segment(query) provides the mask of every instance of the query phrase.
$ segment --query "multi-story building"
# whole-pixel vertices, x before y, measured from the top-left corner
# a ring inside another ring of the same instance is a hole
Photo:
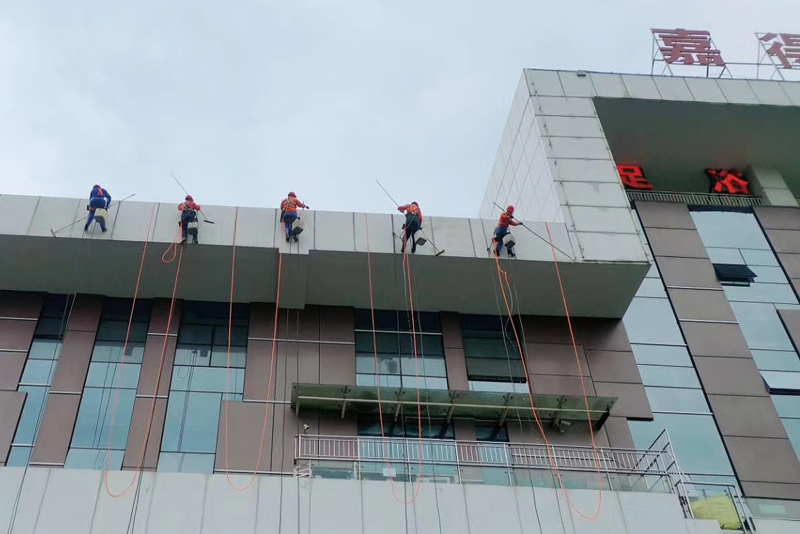
[[[797,83],[526,70],[522,76],[477,219],[426,216],[423,227],[429,242],[408,258],[398,251],[402,216],[308,211],[299,244],[285,243],[275,209],[208,206],[198,245],[176,246],[176,206],[127,201],[110,210],[109,233],[82,233],[82,224],[55,231],[85,213],[85,200],[0,195],[0,527],[14,533],[408,532],[619,533],[711,533],[726,529],[774,533],[795,532],[800,524],[800,209],[795,198],[800,182],[796,144],[800,87]],[[494,259],[488,250],[500,208],[512,203],[525,226],[514,229],[517,257]]]

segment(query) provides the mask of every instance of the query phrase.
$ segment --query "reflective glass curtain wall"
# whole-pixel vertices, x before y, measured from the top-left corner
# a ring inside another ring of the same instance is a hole
[[[152,307],[151,301],[137,299],[129,334],[128,329],[133,299],[106,298],[104,304],[70,448],[65,464],[66,468],[107,469],[121,469],[131,420]],[[125,346],[126,335],[129,341]],[[123,363],[123,347],[125,354]]]
[[[636,448],[647,449],[664,429],[668,431],[682,470],[695,482],[736,483],[733,469],[707,401],[655,262],[632,302],[623,319],[653,413],[654,421],[640,421],[630,420],[629,424]]]
[[[712,262],[716,264],[746,265],[756,276],[748,285],[726,285],[723,281],[723,288],[757,366],[769,389],[778,412],[795,450],[800,458],[800,373],[800,359],[778,313],[782,309],[800,309],[797,298],[755,215],[744,211],[716,211],[705,210],[690,212]]]
[[[249,306],[236,304],[234,308],[231,341],[230,368],[230,383],[227,382],[228,349],[228,303],[184,302],[173,369],[161,450],[158,466],[158,471],[208,473],[213,473],[221,404],[222,400],[242,400],[249,319]]]
[[[462,336],[470,390],[475,391],[513,392],[528,393],[527,381],[514,334],[508,317],[475,315],[462,315]]]
[[[46,400],[55,371],[66,327],[74,301],[74,296],[52,294],[46,297],[36,328],[18,390],[27,393],[22,413],[6,465],[11,466],[23,466],[27,464],[38,433],[45,408]]]

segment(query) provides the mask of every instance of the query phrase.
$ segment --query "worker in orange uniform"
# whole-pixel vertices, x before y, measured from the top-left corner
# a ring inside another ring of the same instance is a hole
[[[179,204],[178,209],[181,213],[181,216],[179,224],[182,230],[182,243],[187,241],[187,235],[191,235],[193,239],[193,244],[198,244],[198,231],[196,227],[198,220],[197,213],[201,210],[201,206],[194,202],[193,197],[187,194],[183,203]],[[192,227],[190,227],[190,223],[194,223]]]
[[[287,198],[282,201],[280,206],[281,212],[281,222],[285,225],[286,240],[288,243],[292,237],[296,243],[299,240],[298,236],[293,231],[293,224],[298,219],[297,208],[308,208],[308,206],[299,200],[294,192],[289,192]]]
[[[415,253],[417,244],[416,243],[415,233],[420,230],[423,218],[420,207],[416,201],[413,201],[412,203],[398,207],[398,211],[405,214],[404,232],[403,243],[400,252],[405,253],[406,242],[411,238],[412,246],[411,253]]]
[[[503,239],[509,232],[509,226],[516,226],[521,224],[513,216],[515,209],[513,205],[509,205],[499,218],[498,225],[495,230],[493,242],[495,243],[495,255],[499,257],[503,244]],[[507,249],[509,257],[515,257],[513,246],[509,246]]]

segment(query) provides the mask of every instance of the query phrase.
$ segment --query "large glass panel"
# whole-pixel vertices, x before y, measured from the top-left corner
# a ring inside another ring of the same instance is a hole
[[[92,361],[99,362],[122,362],[122,351],[124,344],[123,342],[98,341],[95,345],[92,356]],[[144,344],[129,343],[125,351],[125,363],[141,363],[144,355]]]
[[[401,357],[401,367],[404,375],[418,375],[433,377],[446,377],[445,361],[443,357],[426,357],[425,358]]]
[[[701,389],[701,385],[694,368],[659,366],[639,365],[639,369],[643,384],[647,386],[659,386],[689,388]]]
[[[764,371],[791,371],[800,372],[800,359],[795,351],[750,350],[752,355],[758,368]]]
[[[54,375],[56,367],[56,360],[28,360],[25,366],[22,376],[20,380],[20,384],[35,385],[49,385]]]
[[[34,339],[28,354],[28,359],[53,360],[57,359],[61,348],[62,342],[58,340],[42,339]]]
[[[770,250],[747,250],[743,249],[741,252],[747,265],[751,267],[754,266],[779,266],[779,263],[774,253]]]
[[[15,436],[14,440],[15,444],[26,445],[33,445],[39,429],[39,420],[43,412],[43,408],[49,387],[37,386],[20,386],[19,391],[27,393],[22,412]]]
[[[769,283],[788,284],[789,282],[784,273],[783,269],[779,267],[761,266],[753,265],[748,267],[757,275],[756,282],[761,283]]]
[[[162,449],[166,451],[199,452],[215,453],[218,426],[221,395],[217,393],[199,393],[171,392],[169,397]]]
[[[72,443],[72,447],[103,449],[109,447],[113,449],[125,449],[132,416],[135,394],[135,390],[128,389],[96,388],[87,387],[84,391],[75,426]],[[118,392],[119,397],[115,405],[115,398]]]
[[[770,250],[769,244],[758,222],[752,213],[731,211],[690,211],[692,218],[704,243],[708,247],[717,247]]]
[[[212,352],[210,364],[213,367],[220,367],[245,368],[246,364],[246,355],[247,349],[244,347],[231,347],[229,361],[227,346],[220,347],[216,346],[212,348]]]
[[[632,302],[623,319],[624,325],[629,338],[632,343],[642,343],[672,345],[682,345],[684,341],[668,299],[641,298],[637,297]]]
[[[11,467],[22,467],[28,464],[32,448],[31,446],[13,446],[10,451],[6,466]]]
[[[711,262],[715,264],[728,264],[743,265],[746,263],[739,249],[706,247],[707,253]]]
[[[739,323],[749,348],[754,349],[783,350],[792,351],[793,347],[792,343],[773,304],[756,303],[730,302],[731,307]]]
[[[386,375],[364,374],[356,374],[356,385],[361,386],[371,386],[394,387],[401,387],[401,379],[400,375]]]
[[[100,387],[113,388],[117,387],[133,389],[137,388],[141,365],[137,364],[123,364],[99,362],[92,362],[89,367],[86,382],[86,387]]]
[[[640,421],[630,420],[629,424],[636,448],[644,449],[649,447],[664,428],[668,430],[672,445],[676,452],[681,468],[685,473],[694,474],[733,475],[733,471],[712,416],[698,415],[666,414],[654,414],[654,421]]]
[[[686,367],[694,367],[688,351],[685,347],[679,346],[652,345],[632,344],[633,353],[637,363],[642,364],[664,365]]]
[[[668,296],[660,279],[652,279],[646,278],[640,286],[636,294],[637,297],[648,297],[665,298]]]
[[[798,459],[800,459],[800,419],[784,419],[782,421],[785,428],[787,432],[789,438],[793,446]]]
[[[83,469],[104,470],[108,469],[113,470],[118,470],[122,468],[122,464],[125,452],[124,450],[112,450],[108,451],[100,449],[85,449],[71,448],[66,458],[65,468],[74,469]]]
[[[186,366],[174,366],[171,387],[172,391],[198,391],[223,393],[227,391],[243,393],[244,369],[233,369]]]
[[[769,371],[761,371],[762,376],[766,382],[770,391],[773,392],[791,392],[795,391],[800,392],[800,373]]]
[[[750,286],[724,286],[723,288],[730,302],[756,302],[782,304],[796,304],[797,300],[791,287],[789,284],[762,283],[750,283]]]
[[[522,393],[524,394],[529,392],[527,383],[505,382],[479,381],[469,380],[469,387],[471,391],[498,392],[509,392]]]
[[[698,389],[686,389],[655,387],[644,387],[653,412],[678,412],[711,413],[703,391]]]
[[[800,396],[786,395],[773,395],[772,399],[778,413],[781,418],[796,418],[800,419]]]
[[[208,474],[212,474],[214,470],[215,454],[175,453],[162,452],[159,458],[157,470],[163,472],[182,472]]]

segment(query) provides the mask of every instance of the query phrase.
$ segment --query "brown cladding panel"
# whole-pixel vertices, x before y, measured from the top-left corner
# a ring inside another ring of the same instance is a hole
[[[729,321],[736,321],[726,295],[724,291],[681,289],[668,289],[669,296],[677,316],[681,320]]]
[[[598,319],[578,318],[573,321],[578,341],[588,350],[631,351],[631,347],[628,337],[621,319]]]
[[[50,392],[47,398],[47,403],[35,445],[31,454],[30,464],[63,465],[66,460],[81,399],[81,395],[59,394]]]
[[[633,449],[635,446],[627,419],[623,417],[609,417],[606,421],[604,425],[609,442],[609,446],[617,448],[626,448]]]
[[[461,329],[460,316],[459,314],[450,312],[442,312],[440,316],[443,339],[443,344],[446,350],[448,348],[463,349],[463,341]]]
[[[355,418],[351,417],[347,417],[343,419],[336,415],[330,413],[320,414],[319,423],[319,434],[333,436],[357,436],[357,422]]]
[[[618,399],[610,413],[615,416],[639,419],[652,419],[653,417],[649,402],[643,386],[639,384],[607,383],[602,382],[595,382],[595,389],[598,396],[609,397],[617,397]]]
[[[105,298],[104,296],[78,294],[76,298],[74,305],[70,313],[69,320],[67,326],[67,331],[96,332],[99,324]]]
[[[297,382],[302,383],[319,383],[320,367],[320,345],[312,343],[299,343],[297,351],[297,365],[298,369],[297,374]]]
[[[0,391],[0,464],[5,463],[12,443],[15,435],[18,423],[24,404],[26,393],[17,391]]]
[[[694,357],[694,363],[703,385],[704,389],[708,395],[728,395],[751,396],[768,396],[763,380],[753,360],[741,358]]]
[[[583,396],[584,387],[585,385],[587,395],[595,395],[595,389],[592,381],[590,377],[548,375],[531,375],[531,379],[533,388],[535,394],[552,395],[556,395]]]
[[[92,355],[96,335],[96,331],[82,331],[68,330],[65,334],[56,369],[52,382],[51,393],[82,393]]]
[[[754,211],[763,228],[768,229],[800,230],[800,209],[788,207],[755,207]]]
[[[465,354],[463,349],[455,348],[445,348],[444,353],[448,385],[449,389],[469,390],[468,375],[466,365]]]
[[[177,338],[173,336],[155,335],[148,335],[145,347],[143,361],[141,368],[137,392],[138,395],[153,396],[158,383],[157,396],[168,396],[172,376]],[[161,374],[159,379],[159,369],[161,369]]]
[[[320,308],[315,306],[310,306],[299,311],[297,317],[298,322],[296,334],[297,339],[308,341],[319,341],[320,337]]]
[[[28,351],[30,347],[37,324],[36,321],[28,320],[22,320],[0,319],[0,350],[15,351]]]
[[[298,370],[298,356],[300,343],[292,342],[281,342],[278,346],[275,374],[273,388],[273,399],[278,400],[287,401],[291,400],[292,389],[292,385],[297,382]]]
[[[583,348],[580,344],[574,349],[572,345],[562,344],[529,343],[525,346],[527,358],[528,370],[531,374],[544,375],[590,376],[589,368]],[[577,351],[577,362],[576,359],[576,349]]]
[[[642,380],[639,373],[637,364],[632,352],[604,351],[597,351],[591,350],[586,352],[590,373],[593,380],[604,382],[630,383],[641,384]]]
[[[788,439],[780,439],[749,437],[724,437],[725,443],[740,481],[795,484],[800,484],[800,463]]]
[[[648,229],[655,228],[695,230],[695,225],[686,204],[676,203],[644,202],[636,201],[636,210],[641,220],[643,226]]]
[[[708,256],[703,243],[697,231],[693,230],[659,229],[654,228],[646,230],[647,237],[653,252],[655,256],[683,257],[692,258],[707,258]]]
[[[708,399],[722,435],[733,436],[779,438],[787,438],[785,429],[778,416],[770,397],[757,397],[710,395]]]
[[[154,399],[150,398],[135,398],[134,407],[123,464],[123,468],[136,468],[140,466],[142,450],[151,410],[153,411],[152,422],[146,448],[146,454],[141,467],[147,469],[156,469],[161,445],[166,412],[167,399],[157,399],[154,407],[152,403]]]
[[[521,322],[524,335],[526,340],[533,341],[540,343],[551,343],[572,344],[569,327],[567,321],[564,317],[540,316],[523,316]],[[580,343],[580,338],[576,341]]]
[[[745,497],[773,499],[800,500],[800,484],[761,483],[761,482],[743,482],[741,484]],[[752,508],[754,504],[750,503]]]
[[[737,358],[752,359],[748,346],[738,324],[687,322],[681,322],[680,325],[691,354],[695,356],[703,356]]]
[[[800,254],[800,231],[796,230],[768,230],[766,233],[775,252],[779,253]]]
[[[355,339],[354,331],[355,329],[355,320],[353,308],[345,307],[324,307],[320,309],[320,340],[324,342],[339,342],[354,343]]]
[[[271,413],[267,439],[268,443],[264,446],[270,451],[269,459],[270,457],[269,469],[272,471],[280,471],[283,458],[283,453],[285,414],[285,406],[277,404],[271,404]]]
[[[169,323],[169,333],[173,334],[177,334],[180,324],[182,305],[182,301],[176,299],[172,313],[172,319],[169,318],[171,301],[170,299],[156,299],[153,306],[149,328],[149,333],[158,334],[162,334],[166,333],[168,321]]]
[[[796,348],[800,347],[800,310],[784,310],[778,309],[778,313],[784,325],[790,336],[793,343]]]
[[[259,400],[264,401],[267,397],[268,383],[272,361],[273,341],[250,339],[248,342],[245,373],[244,396],[244,400]],[[277,341],[275,344],[277,351]]]
[[[225,471],[227,455],[228,469],[236,471],[245,471],[251,473],[255,470],[260,446],[265,415],[268,405],[270,409],[267,431],[258,468],[260,472],[269,470],[270,448],[270,432],[272,417],[272,406],[265,403],[256,403],[232,401],[223,401],[218,432],[217,451],[215,462],[215,471]],[[225,416],[226,406],[228,411],[228,434],[226,439]],[[229,448],[226,453],[226,443]]]
[[[342,344],[320,344],[320,383],[325,384],[348,385],[355,385],[355,346]]]
[[[785,270],[787,275],[791,279],[800,279],[800,254],[777,254],[781,264]]]
[[[9,318],[18,318],[37,319],[40,315],[45,296],[44,293],[23,292],[11,291],[0,291],[0,317]]]
[[[713,288],[721,288],[712,263],[708,259],[690,258],[664,257],[657,257],[656,262],[664,283],[668,287]]]
[[[27,356],[25,352],[6,352],[0,351],[0,391],[16,391],[26,362]]]

